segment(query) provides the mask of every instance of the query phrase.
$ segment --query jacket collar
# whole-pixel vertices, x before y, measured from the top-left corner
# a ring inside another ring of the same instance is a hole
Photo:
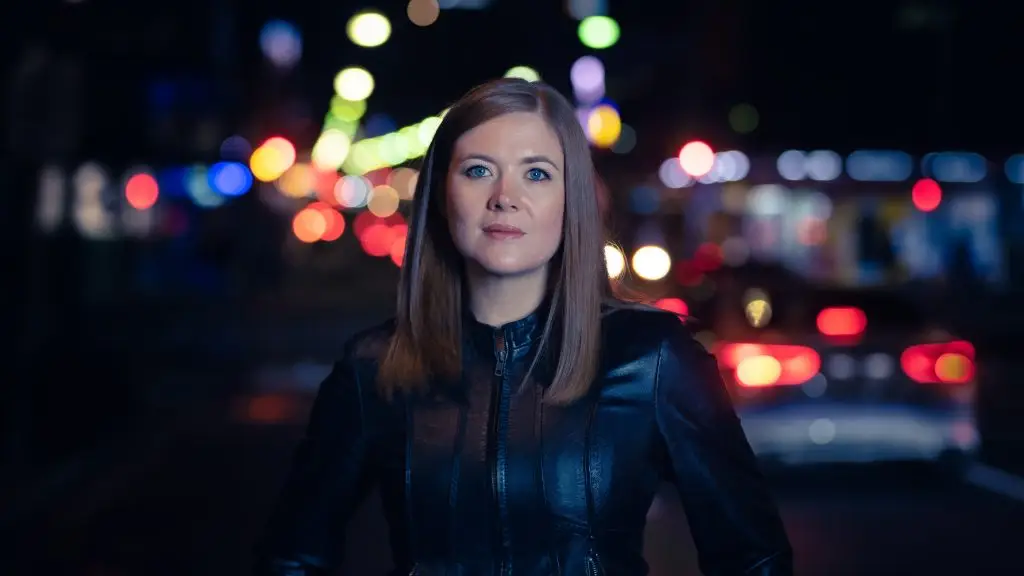
[[[491,326],[476,320],[468,306],[464,308],[463,319],[463,326],[464,336],[469,340],[482,352],[492,355],[499,338],[504,338],[505,345],[507,350],[517,350],[527,348],[540,337],[550,309],[549,301],[545,300],[538,308],[528,315],[520,319],[498,326]]]

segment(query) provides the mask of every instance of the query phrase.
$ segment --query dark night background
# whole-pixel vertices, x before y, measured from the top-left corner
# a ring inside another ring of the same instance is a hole
[[[445,0],[436,23],[419,27],[409,20],[406,1],[346,2],[187,0],[168,2],[84,1],[19,3],[4,8],[4,157],[8,361],[5,366],[1,523],[6,573],[88,575],[243,574],[320,379],[348,335],[390,314],[400,258],[365,230],[397,235],[407,203],[395,174],[417,168],[417,155],[359,170],[350,163],[312,172],[310,151],[326,129],[341,126],[352,149],[437,114],[473,85],[525,65],[569,96],[571,67],[586,54],[604,63],[604,97],[635,136],[634,147],[594,148],[613,214],[615,240],[625,253],[653,243],[671,257],[672,271],[646,280],[639,266],[626,281],[653,300],[679,299],[713,342],[752,337],[799,343],[818,335],[804,308],[829,300],[831,292],[913,303],[916,315],[894,306],[863,307],[868,323],[903,348],[940,329],[972,343],[976,352],[974,415],[981,441],[962,475],[915,463],[863,461],[770,470],[803,575],[1011,573],[1024,527],[1024,405],[1021,299],[1024,295],[1024,115],[1019,84],[1024,11],[1013,3],[909,0],[855,2],[637,1]],[[647,537],[652,575],[697,573],[684,520],[670,493],[655,504]],[[685,185],[666,181],[663,164],[694,139],[748,163],[744,174],[687,177]],[[381,574],[387,565],[387,547],[373,501],[361,511],[349,542],[351,574]],[[376,82],[357,123],[337,119],[334,75],[348,66],[364,67]],[[584,46],[569,8],[607,14],[622,28],[618,42],[603,50]],[[345,32],[350,18],[362,10],[378,10],[391,21],[391,37],[379,47],[357,47]],[[250,153],[272,137],[284,137],[298,155],[263,183]],[[396,209],[377,203],[349,205],[338,199],[343,184],[394,187]],[[285,64],[260,48],[272,20],[281,46],[301,40],[301,59]],[[766,292],[773,320],[753,323],[747,295],[752,288]],[[924,179],[942,189],[941,201],[926,207],[914,192]],[[757,110],[754,128],[735,124],[742,111]],[[855,170],[856,155],[871,155],[867,178]],[[788,199],[781,210],[765,207],[780,193]],[[310,238],[305,209],[321,228]],[[707,266],[707,247],[722,257]]]

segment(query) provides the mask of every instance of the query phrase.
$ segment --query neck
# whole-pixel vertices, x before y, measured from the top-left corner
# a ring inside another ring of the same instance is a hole
[[[547,286],[547,268],[530,273],[514,276],[497,276],[471,266],[467,278],[468,297],[470,309],[477,321],[492,326],[498,326],[521,319],[529,315],[539,307],[544,299]]]

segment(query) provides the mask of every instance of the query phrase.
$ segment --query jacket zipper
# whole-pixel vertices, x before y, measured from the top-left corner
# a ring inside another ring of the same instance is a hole
[[[590,408],[586,426],[586,439],[584,443],[584,451],[583,462],[587,516],[589,549],[585,560],[587,576],[604,576],[605,572],[596,545],[594,533],[596,518],[595,507],[591,477],[591,457],[590,434],[596,412],[596,404]]]
[[[498,378],[492,396],[490,468],[492,487],[492,495],[494,499],[496,510],[496,535],[499,552],[499,575],[504,576],[507,569],[504,546],[504,529],[502,515],[500,478],[498,449],[502,411],[504,379],[507,354],[506,338],[503,332],[499,331],[495,336],[495,355],[496,359],[494,374]]]

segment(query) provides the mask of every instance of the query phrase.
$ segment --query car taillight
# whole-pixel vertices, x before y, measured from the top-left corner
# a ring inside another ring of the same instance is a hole
[[[835,307],[822,309],[815,320],[819,331],[823,336],[838,337],[853,337],[861,335],[865,331],[867,324],[866,314],[860,309],[855,307]]]
[[[655,306],[663,310],[671,312],[681,316],[687,316],[689,312],[687,303],[681,299],[677,298],[663,298],[656,301]]]
[[[738,384],[745,387],[764,387],[780,385],[799,385],[813,378],[820,370],[820,357],[816,351],[805,346],[752,343],[723,343],[716,348],[716,356],[721,367],[732,371]]]
[[[906,376],[919,383],[937,383],[960,384],[967,383],[973,380],[975,372],[975,353],[973,345],[966,341],[953,341],[944,343],[928,343],[909,347],[901,354],[901,366]]]

